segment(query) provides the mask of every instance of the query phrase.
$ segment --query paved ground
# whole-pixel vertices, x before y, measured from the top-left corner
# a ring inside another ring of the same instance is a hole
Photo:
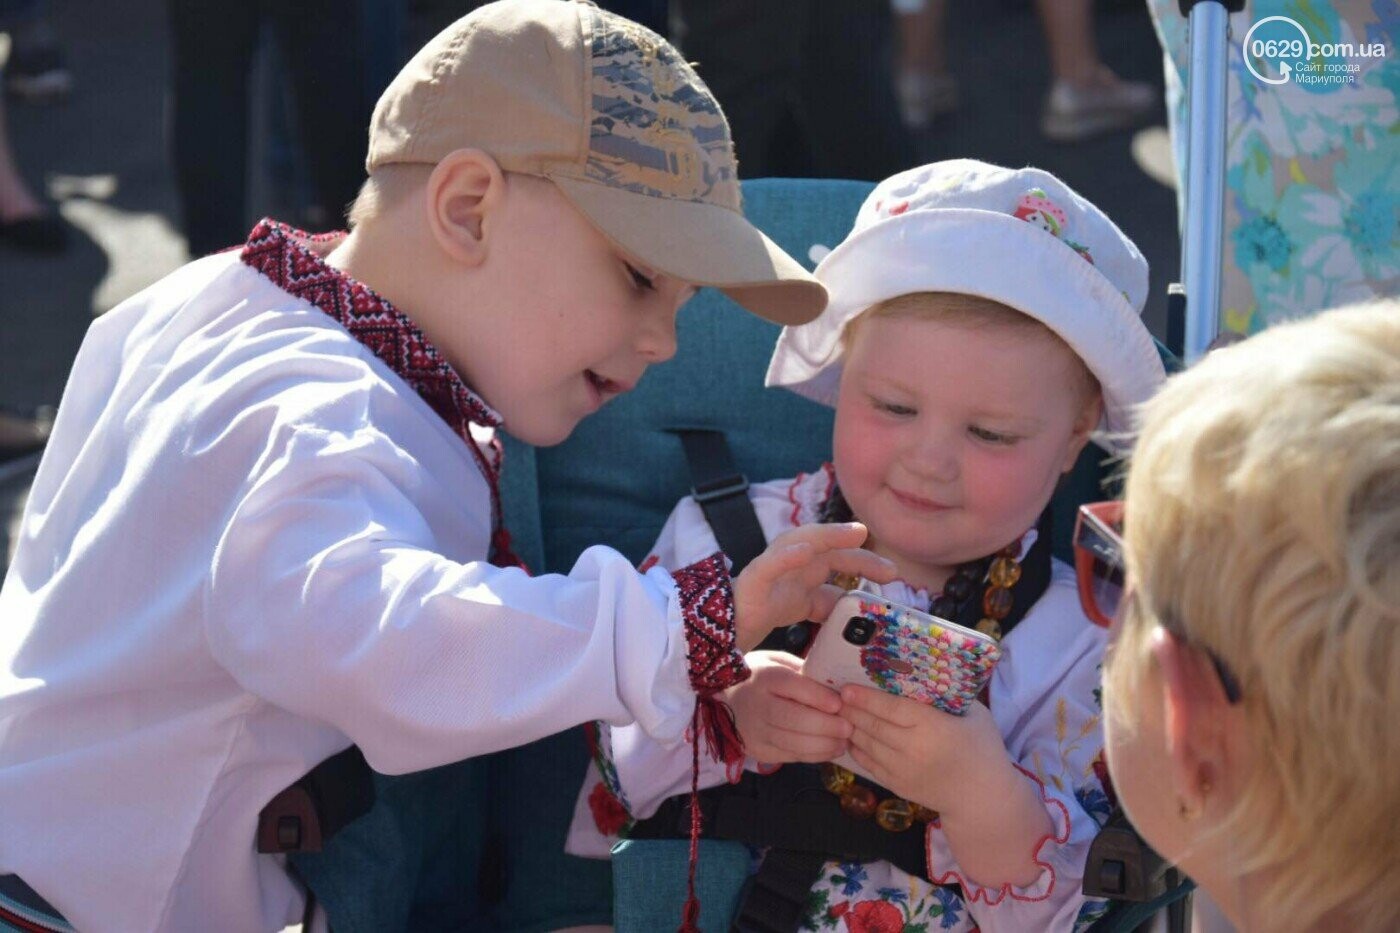
[[[8,106],[11,135],[27,177],[57,200],[76,233],[71,249],[58,258],[34,258],[0,249],[0,405],[57,405],[71,361],[92,318],[184,261],[165,134],[168,39],[162,0],[68,0],[52,6],[77,84],[72,100],[55,107]],[[1163,293],[1179,264],[1173,193],[1138,169],[1130,153],[1134,134],[1125,132],[1075,146],[1054,146],[1039,137],[1036,118],[1048,77],[1038,25],[1028,6],[1007,1],[954,5],[950,17],[950,58],[962,84],[963,111],[933,127],[922,140],[927,158],[970,156],[1006,164],[1036,164],[1056,173],[1110,213],[1143,250],[1153,268],[1147,319],[1155,332],[1162,333]],[[1120,2],[1101,12],[1098,25],[1104,58],[1123,75],[1160,83],[1160,55],[1143,7]],[[7,552],[5,533],[28,478],[8,476],[0,468],[0,567]],[[268,209],[258,204],[249,211],[254,217]],[[253,190],[267,192],[255,177]]]

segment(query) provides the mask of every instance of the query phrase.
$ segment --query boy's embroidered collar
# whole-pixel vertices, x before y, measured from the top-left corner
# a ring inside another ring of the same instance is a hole
[[[338,240],[344,233],[312,235],[266,217],[253,228],[240,254],[241,261],[269,279],[281,289],[318,307],[338,322],[405,381],[457,432],[470,442],[469,423],[496,429],[503,422],[499,415],[471,390],[415,323],[372,289],[332,266],[306,244]]]

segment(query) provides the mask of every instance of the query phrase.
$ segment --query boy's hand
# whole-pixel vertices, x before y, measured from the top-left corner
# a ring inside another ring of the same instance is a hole
[[[838,693],[800,674],[801,660],[784,652],[755,651],[745,656],[753,676],[727,690],[723,696],[733,711],[747,754],[765,764],[829,761],[846,751],[846,738],[852,731],[851,724],[838,715],[841,705]]]
[[[894,563],[859,547],[867,537],[866,527],[859,523],[802,525],[776,537],[762,554],[755,558],[733,582],[737,641],[740,650],[746,652],[759,644],[771,629],[805,620],[824,621],[844,591],[826,582],[834,572],[861,576],[881,584],[894,578]]]

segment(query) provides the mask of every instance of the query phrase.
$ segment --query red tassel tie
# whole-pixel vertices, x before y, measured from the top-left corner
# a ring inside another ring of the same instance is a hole
[[[713,759],[726,764],[726,777],[730,784],[736,783],[742,778],[745,756],[743,744],[732,709],[725,703],[711,695],[698,701],[696,710],[708,752]]]
[[[503,527],[498,527],[492,536],[491,545],[491,564],[500,567],[516,567],[529,572],[525,564],[513,550],[510,533]]]
[[[742,777],[745,755],[733,711],[714,695],[698,699],[693,715],[690,734],[692,749],[692,775],[690,801],[691,818],[687,894],[682,921],[677,933],[699,933],[700,904],[694,887],[698,863],[698,845],[702,830],[702,815],[698,789],[700,743],[702,735],[708,752],[715,760],[723,762],[726,767],[726,777],[733,784]]]

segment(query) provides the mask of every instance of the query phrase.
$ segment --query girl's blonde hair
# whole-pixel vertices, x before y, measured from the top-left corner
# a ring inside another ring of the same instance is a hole
[[[1255,766],[1235,809],[1218,832],[1232,840],[1241,874],[1258,872],[1264,888],[1249,908],[1262,929],[1304,929],[1328,915],[1345,914],[1365,929],[1400,929],[1400,649],[1400,302],[1390,301],[1326,312],[1311,320],[1281,325],[1209,357],[1176,378],[1146,407],[1126,486],[1125,554],[1135,593],[1105,673],[1117,716],[1134,706],[1134,685],[1148,660],[1147,634],[1169,616],[1188,639],[1217,653],[1238,674]]]
[[[1072,361],[1073,375],[1085,401],[1098,397],[1101,391],[1100,384],[1077,353],[1056,333],[1037,319],[1005,304],[976,295],[950,292],[919,292],[899,296],[874,305],[850,320],[842,331],[840,342],[843,355],[849,351],[859,326],[864,320],[881,317],[912,317],[966,327],[1000,327],[1060,347]]]

